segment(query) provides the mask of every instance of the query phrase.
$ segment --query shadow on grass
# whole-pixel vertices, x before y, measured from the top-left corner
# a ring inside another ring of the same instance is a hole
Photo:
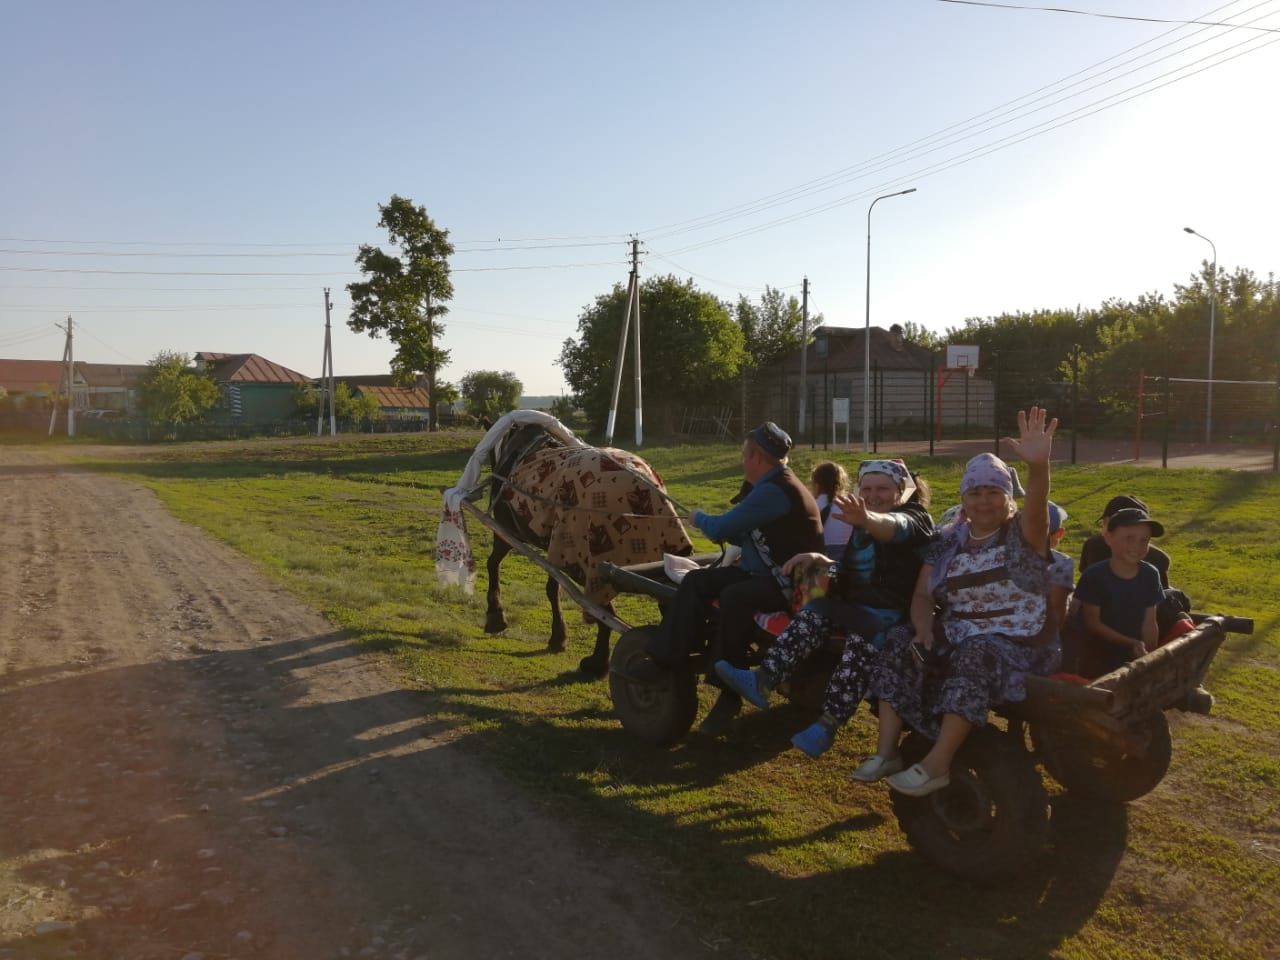
[[[751,943],[788,957],[850,956],[855,942],[893,956],[971,955],[1016,958],[1048,956],[1091,919],[1108,888],[1126,847],[1128,821],[1123,807],[1096,807],[1064,794],[1052,802],[1052,853],[1040,858],[1029,855],[1027,873],[1009,884],[981,889],[943,873],[907,849],[876,854],[865,862],[812,871],[812,864],[858,861],[855,850],[881,841],[860,838],[885,826],[885,814],[869,804],[882,800],[883,789],[840,782],[814,803],[848,803],[848,814],[799,834],[779,836],[767,791],[735,788],[733,798],[708,796],[710,790],[790,749],[789,736],[813,715],[791,706],[744,716],[729,740],[713,741],[693,735],[669,751],[638,744],[618,727],[583,724],[609,717],[606,709],[579,709],[543,719],[520,718],[480,690],[455,687],[431,691],[452,712],[476,721],[482,732],[469,742],[498,756],[501,767],[540,791],[567,798],[591,822],[590,833],[610,836],[647,853],[656,852],[679,869],[689,900],[702,904],[725,930],[749,931]],[[790,876],[761,864],[803,850],[807,876]]]

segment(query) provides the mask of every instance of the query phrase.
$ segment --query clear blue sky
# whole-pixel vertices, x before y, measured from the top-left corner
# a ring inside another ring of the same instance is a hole
[[[1216,242],[1224,270],[1244,265],[1264,275],[1278,266],[1275,94],[1280,90],[1280,32],[1188,27],[912,0],[780,4],[726,1],[693,3],[69,3],[5,4],[5,57],[0,63],[0,356],[58,359],[63,341],[53,322],[76,317],[80,360],[145,362],[159,350],[255,352],[311,375],[319,374],[323,339],[322,287],[333,288],[337,373],[385,372],[393,348],[345,328],[356,244],[386,242],[376,229],[377,205],[396,192],[422,204],[459,246],[446,343],[453,351],[450,380],[476,369],[512,369],[531,393],[558,393],[564,385],[554,360],[585,305],[625,277],[625,235],[638,232],[647,250],[643,273],[673,272],[726,299],[812,280],[812,309],[839,326],[863,324],[866,214],[870,196],[915,185],[919,192],[877,204],[873,220],[872,323],[916,322],[937,330],[1003,311],[1092,305],[1184,283],[1211,249],[1180,229],[1189,224]],[[1078,0],[1080,9],[1147,17],[1223,20],[1280,30],[1280,0]],[[661,229],[747,204],[843,171],[849,178],[824,190],[696,228]],[[981,157],[999,139],[1180,77],[1179,82]],[[1076,87],[1059,84],[988,117],[989,130],[970,124],[908,156],[891,152],[1080,72]],[[527,238],[572,238],[582,246],[519,250]],[[733,238],[723,238],[848,197],[825,211]],[[296,274],[304,276],[180,276],[178,272]],[[53,273],[48,268],[146,273]],[[888,153],[877,171],[858,166]]]

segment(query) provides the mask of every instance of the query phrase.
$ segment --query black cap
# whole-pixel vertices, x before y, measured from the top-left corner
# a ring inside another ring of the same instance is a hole
[[[772,421],[766,421],[752,430],[749,436],[758,446],[777,460],[785,459],[793,445],[791,437]]]
[[[1098,521],[1107,519],[1112,516],[1118,511],[1124,509],[1138,509],[1145,513],[1149,510],[1147,506],[1141,499],[1128,495],[1118,495],[1110,500],[1106,505]]]
[[[1127,507],[1115,511],[1108,520],[1107,531],[1113,531],[1120,527],[1146,524],[1150,526],[1152,536],[1161,538],[1164,534],[1163,525],[1149,516],[1146,510],[1132,507]]]

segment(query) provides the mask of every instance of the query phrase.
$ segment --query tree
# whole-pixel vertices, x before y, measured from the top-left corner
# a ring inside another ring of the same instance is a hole
[[[640,289],[644,409],[649,423],[657,413],[663,433],[673,431],[675,412],[681,407],[717,398],[723,403],[746,358],[742,332],[720,300],[670,275],[645,279]],[[579,398],[592,426],[602,428],[606,422],[612,390],[619,336],[627,302],[627,289],[619,284],[583,309],[578,325],[579,337],[565,339],[558,362],[570,387]],[[620,409],[634,408],[633,375],[622,378]],[[629,368],[634,354],[629,345],[625,363]]]
[[[429,395],[429,399],[431,410],[431,415],[438,424],[441,409],[450,408],[460,399],[461,395],[457,386],[451,382],[438,381],[434,392]]]
[[[375,396],[355,395],[345,381],[337,381],[334,391],[334,414],[337,420],[364,423],[382,419],[381,407]],[[304,419],[311,419],[320,416],[327,416],[329,406],[321,388],[314,384],[300,382],[294,390],[295,415]]]
[[[741,294],[735,309],[735,320],[743,334],[746,358],[739,375],[740,415],[744,426],[747,422],[748,382],[756,372],[773,363],[788,353],[799,349],[804,335],[804,319],[801,304],[795,296],[787,298],[779,290],[767,286],[758,303],[753,302]],[[810,332],[823,323],[822,314],[809,318]]]
[[[199,421],[218,400],[220,388],[210,375],[190,368],[188,355],[181,353],[162,351],[151,360],[139,383],[140,406],[145,416],[153,422],[186,423]]]
[[[908,321],[901,325],[903,339],[907,342],[920,346],[935,352],[941,349],[944,344],[944,337],[912,321]]]
[[[469,413],[478,418],[487,417],[492,420],[516,408],[523,391],[523,383],[510,371],[497,371],[482,370],[470,372],[461,379],[460,388]]]
[[[454,251],[446,230],[437,227],[424,208],[395,194],[380,209],[379,225],[388,231],[390,242],[398,248],[396,256],[366,244],[360,246],[355,262],[367,279],[347,285],[353,303],[348,324],[354,332],[367,332],[373,338],[384,335],[397,346],[391,367],[399,383],[412,384],[420,373],[425,375],[426,390],[435,401],[437,371],[448,362],[450,352],[437,345],[445,330],[440,320],[447,312],[447,304],[453,294],[448,258]],[[431,427],[436,427],[435,406],[433,401]]]

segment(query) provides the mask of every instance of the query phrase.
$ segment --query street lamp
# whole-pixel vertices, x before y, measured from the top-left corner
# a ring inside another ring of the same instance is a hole
[[[1204,239],[1210,246],[1213,253],[1213,263],[1211,271],[1210,300],[1210,322],[1208,356],[1207,391],[1205,439],[1206,446],[1211,442],[1212,430],[1212,400],[1214,369],[1214,353],[1216,310],[1216,268],[1217,260],[1216,247],[1211,240],[1190,227],[1184,227],[1184,232]]]
[[[880,200],[917,192],[915,187],[876,197],[868,208],[867,221],[866,305],[864,339],[864,364],[863,431],[862,447],[864,452],[870,451],[870,277],[871,261],[871,214],[874,207]]]

